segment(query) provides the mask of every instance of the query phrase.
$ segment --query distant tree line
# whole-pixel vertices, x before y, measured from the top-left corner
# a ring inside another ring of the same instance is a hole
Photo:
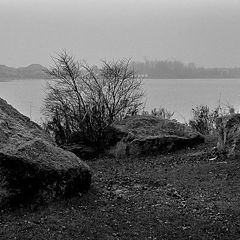
[[[143,62],[138,61],[132,62],[135,71],[140,75],[144,75],[145,78],[164,79],[176,79],[180,78],[181,79],[204,78],[240,78],[240,68],[210,68],[198,67],[193,63],[185,64],[179,61],[155,61],[146,60]]]

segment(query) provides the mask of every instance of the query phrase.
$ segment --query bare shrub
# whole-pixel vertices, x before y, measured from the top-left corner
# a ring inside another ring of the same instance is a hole
[[[193,117],[189,122],[189,124],[192,128],[205,135],[212,135],[216,134],[216,122],[218,118],[225,115],[234,113],[234,107],[233,107],[229,105],[228,104],[227,109],[219,105],[214,109],[212,110],[206,105],[199,105],[192,109]]]
[[[104,131],[113,121],[122,119],[128,115],[134,115],[141,109],[143,93],[141,89],[142,81],[136,77],[134,70],[130,69],[129,65],[130,61],[125,59],[118,61],[103,61],[101,68],[92,67],[85,63],[81,64],[68,54],[63,52],[53,59],[55,65],[46,70],[47,74],[54,79],[54,83],[48,85],[48,93],[45,102],[43,112],[47,118],[46,129],[54,134],[58,144],[62,144],[69,141],[72,135],[77,133],[81,139],[79,139],[99,147],[104,137]]]
[[[145,111],[142,112],[142,115],[148,115],[160,118],[161,119],[171,119],[173,117],[174,113],[175,112],[170,112],[167,108],[163,107],[159,107],[158,109],[156,108],[152,109],[151,112]]]

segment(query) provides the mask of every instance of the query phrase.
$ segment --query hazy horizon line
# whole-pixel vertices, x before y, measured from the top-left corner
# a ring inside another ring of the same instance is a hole
[[[123,59],[128,59],[132,60],[129,62],[139,62],[143,63],[148,61],[151,62],[178,62],[184,64],[184,66],[187,66],[189,64],[194,64],[196,68],[202,68],[211,69],[218,68],[222,69],[226,68],[230,69],[231,68],[240,68],[240,64],[237,66],[206,66],[198,64],[192,61],[188,62],[185,62],[178,59],[155,59],[157,58],[152,59],[147,57],[143,57],[145,58],[141,60],[137,59],[134,59],[130,57],[126,57],[126,58],[113,58],[106,59],[108,58],[103,58],[99,60],[99,64],[93,64],[89,62],[84,59],[78,60],[76,61],[82,62],[86,62],[93,66],[98,66],[101,62],[105,60],[110,61],[115,61]],[[20,68],[24,68],[28,67],[32,65],[40,65],[45,68],[49,66],[51,66],[54,64],[46,64],[34,62],[35,63],[30,63],[25,65],[17,66],[11,66],[7,64],[1,63],[0,62],[0,66],[3,66],[16,69]]]

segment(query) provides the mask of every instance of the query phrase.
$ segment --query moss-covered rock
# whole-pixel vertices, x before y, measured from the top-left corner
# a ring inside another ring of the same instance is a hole
[[[115,144],[110,147],[108,151],[109,153],[119,157],[121,156],[134,155],[144,155],[148,154],[168,152],[187,147],[191,147],[197,144],[204,142],[204,137],[199,133],[195,131],[188,126],[184,124],[178,122],[174,120],[161,119],[156,117],[150,116],[132,116],[121,121],[114,123],[111,127],[117,129],[114,131],[116,135],[115,139],[119,139],[121,135],[121,140],[115,143],[117,141],[111,140]]]
[[[87,164],[82,161],[74,154],[57,147],[49,136],[35,123],[12,107],[7,102],[0,98],[0,205],[7,203],[23,203],[27,201],[39,201],[48,202],[54,199],[74,195],[88,190],[91,182],[91,173]]]

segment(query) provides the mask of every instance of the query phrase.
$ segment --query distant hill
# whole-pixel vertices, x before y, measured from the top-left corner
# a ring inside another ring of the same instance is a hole
[[[42,65],[38,64],[32,64],[26,67],[14,68],[3,65],[0,65],[0,81],[12,79],[39,79],[48,78],[44,71],[44,67]]]

